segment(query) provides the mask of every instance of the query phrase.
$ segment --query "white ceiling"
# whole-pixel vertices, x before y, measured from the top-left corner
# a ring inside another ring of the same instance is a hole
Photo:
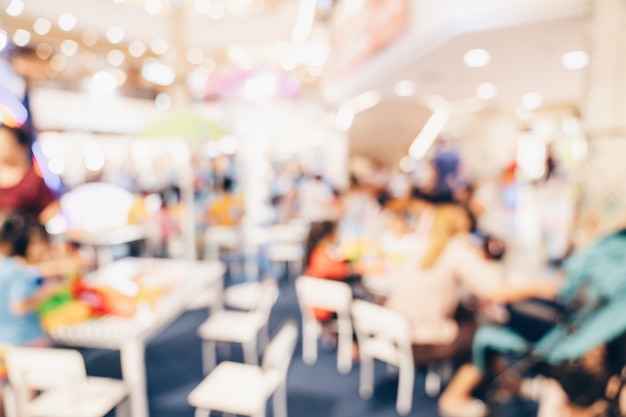
[[[580,17],[532,24],[483,32],[465,34],[456,38],[418,59],[407,68],[402,69],[380,86],[385,95],[393,94],[393,86],[397,80],[409,79],[415,82],[418,94],[438,94],[450,100],[455,100],[475,97],[475,90],[479,84],[487,82],[497,85],[498,95],[492,100],[491,105],[512,109],[519,105],[522,95],[528,92],[537,92],[543,95],[545,106],[574,104],[581,100],[585,85],[585,70],[568,70],[561,65],[561,58],[564,53],[576,50],[587,50],[587,19]],[[475,48],[485,49],[491,53],[491,62],[483,68],[468,68],[463,62],[464,53]]]

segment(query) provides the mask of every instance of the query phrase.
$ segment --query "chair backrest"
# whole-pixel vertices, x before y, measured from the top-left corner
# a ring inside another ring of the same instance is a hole
[[[215,246],[236,247],[240,241],[239,228],[235,226],[209,226],[206,231],[205,235],[205,239],[207,244]]]
[[[264,351],[262,361],[262,366],[265,372],[271,372],[278,376],[281,380],[285,378],[296,346],[298,335],[298,329],[294,320],[289,320],[284,324],[267,345]]]
[[[340,281],[302,276],[296,279],[295,286],[299,304],[303,314],[310,314],[311,308],[319,308],[332,311],[341,314],[350,314],[350,310],[352,301],[352,291],[349,285]]]
[[[411,348],[411,330],[408,320],[401,314],[388,308],[369,302],[361,300],[354,300],[352,307],[352,316],[355,329],[360,343],[373,339],[379,340],[390,344],[397,347],[399,351],[410,356]]]
[[[60,386],[70,386],[85,379],[87,375],[83,358],[78,351],[67,349],[37,348],[13,347],[8,350],[6,356],[7,373],[10,384],[17,390],[31,389],[44,390]]]
[[[256,306],[254,308],[250,313],[256,315],[262,323],[266,323],[269,319],[272,308],[278,298],[279,290],[277,280],[271,277],[267,277],[262,279],[260,283],[261,287],[261,293]]]

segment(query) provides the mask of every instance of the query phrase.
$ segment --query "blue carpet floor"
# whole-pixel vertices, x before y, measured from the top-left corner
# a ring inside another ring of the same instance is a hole
[[[358,394],[358,365],[347,375],[340,375],[336,368],[336,352],[320,348],[317,363],[311,366],[304,365],[301,358],[301,344],[298,342],[288,376],[288,412],[290,417],[356,417],[369,416],[373,417],[396,416],[395,405],[397,378],[388,374],[385,364],[377,364],[375,392],[370,400],[362,400]],[[207,311],[197,310],[187,312],[152,341],[147,347],[146,358],[150,411],[151,417],[193,417],[193,409],[188,406],[186,400],[187,394],[202,380],[200,343],[195,331],[207,316]],[[270,320],[270,333],[274,332],[285,320],[293,318],[299,321],[300,317],[293,282],[283,278],[280,285],[281,294],[272,312]],[[119,353],[110,351],[90,349],[83,349],[89,374],[103,376],[120,377]],[[437,417],[436,401],[424,394],[424,372],[416,372],[413,409],[409,416],[420,417]],[[531,406],[523,404],[509,407],[502,415],[508,417],[524,417],[536,415],[536,410]],[[240,347],[234,346],[227,352],[218,353],[219,360],[243,361]],[[268,402],[268,413],[272,407]]]

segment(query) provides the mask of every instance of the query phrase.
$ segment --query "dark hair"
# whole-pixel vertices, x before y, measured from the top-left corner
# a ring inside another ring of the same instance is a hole
[[[506,252],[506,246],[505,242],[501,239],[491,235],[489,235],[484,238],[483,243],[483,251],[489,260],[501,260],[504,256]]]
[[[29,224],[24,216],[16,214],[8,214],[0,226],[0,243],[9,245],[10,249],[9,256],[24,256],[29,243]]]
[[[310,226],[309,232],[306,241],[305,256],[304,263],[305,267],[309,265],[310,259],[313,252],[318,245],[319,245],[320,241],[334,233],[336,229],[336,223],[333,221],[327,220],[325,221],[317,222],[313,222]]]
[[[233,182],[232,178],[228,177],[226,177],[223,179],[222,186],[222,190],[228,192],[232,192]]]
[[[12,127],[6,125],[0,124],[0,129],[4,129],[11,133],[15,138],[18,143],[22,146],[29,149],[32,144],[32,140],[31,136],[26,129],[22,128],[18,128]]]

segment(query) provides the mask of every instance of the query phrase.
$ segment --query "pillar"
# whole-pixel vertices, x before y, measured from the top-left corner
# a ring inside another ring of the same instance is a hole
[[[582,120],[588,143],[588,151],[581,175],[579,223],[580,228],[579,243],[585,243],[607,233],[626,226],[626,164],[623,160],[626,156],[626,3],[622,0],[592,0],[589,39],[590,64],[587,69],[588,90],[582,106]]]

